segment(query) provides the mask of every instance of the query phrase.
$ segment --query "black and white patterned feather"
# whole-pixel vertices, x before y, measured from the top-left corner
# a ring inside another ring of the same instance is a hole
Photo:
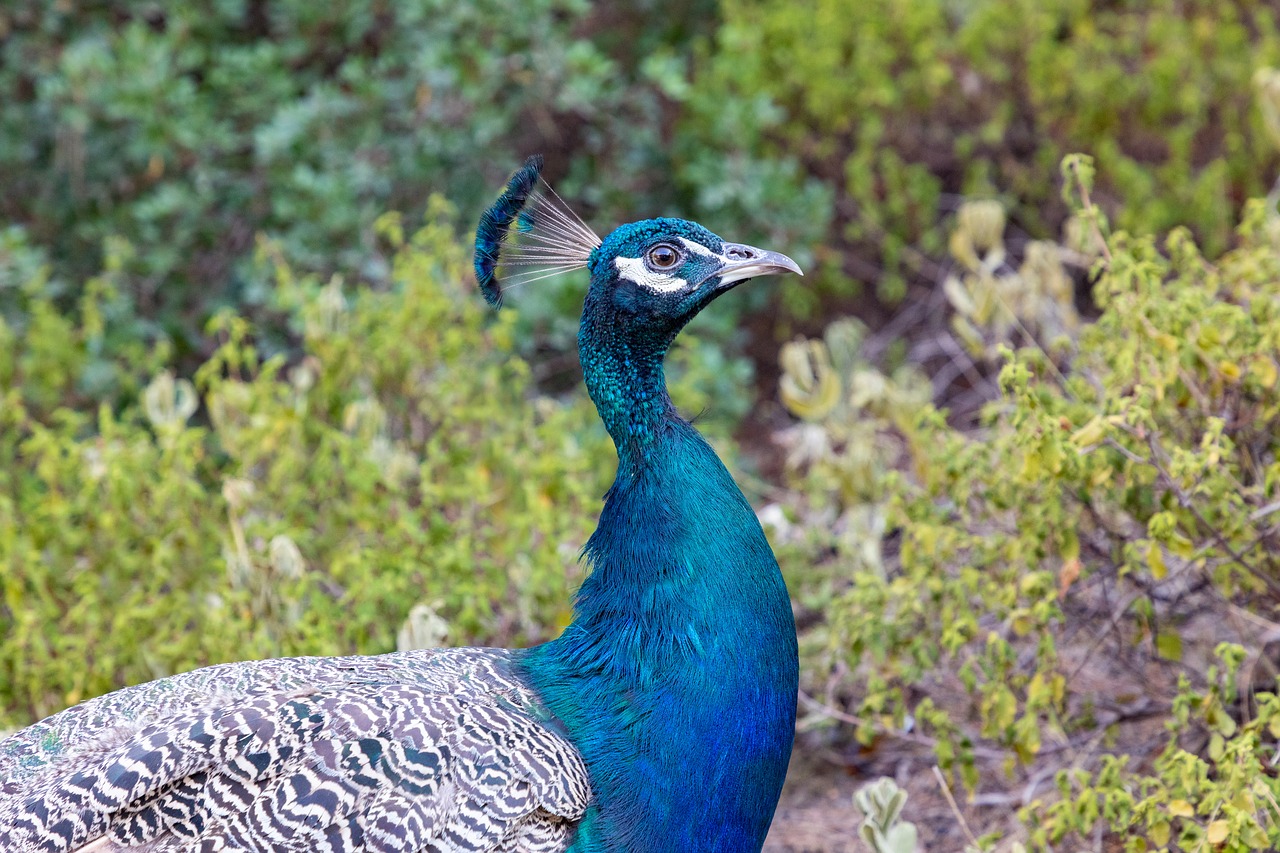
[[[121,690],[57,714],[0,742],[0,851],[150,851],[459,851],[563,851],[591,796],[585,768],[575,747],[554,728],[536,696],[515,676],[506,650],[456,649],[405,652],[374,657],[298,658],[219,665]]]

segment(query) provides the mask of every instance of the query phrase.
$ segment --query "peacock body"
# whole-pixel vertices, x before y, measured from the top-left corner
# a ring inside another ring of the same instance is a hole
[[[122,690],[75,706],[0,741],[0,851],[610,851],[759,851],[782,787],[793,738],[798,670],[794,622],[782,577],[755,515],[716,454],[670,404],[663,374],[663,356],[683,325],[718,295],[754,275],[800,270],[784,256],[725,241],[693,222],[661,218],[624,225],[601,241],[540,182],[541,161],[531,158],[483,217],[477,233],[476,272],[485,297],[497,306],[505,286],[586,266],[591,275],[578,338],[585,382],[618,451],[618,472],[584,553],[592,570],[576,596],[573,620],[558,639],[532,648],[413,651],[372,657],[281,659],[214,666]]]

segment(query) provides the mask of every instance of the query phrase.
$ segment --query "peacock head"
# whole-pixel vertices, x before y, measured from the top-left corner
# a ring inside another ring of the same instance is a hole
[[[783,254],[725,241],[697,223],[673,218],[650,219],[619,226],[602,241],[541,179],[542,158],[533,157],[513,176],[500,198],[483,214],[477,232],[475,267],[482,291],[491,304],[500,306],[504,290],[586,266],[592,276],[584,310],[584,326],[607,324],[611,334],[642,340],[663,352],[680,328],[716,297],[740,283],[756,276],[790,272],[802,274],[798,264]]]
[[[657,218],[623,225],[612,231],[590,255],[588,265],[592,276],[587,305],[626,322],[637,333],[668,340],[692,317],[719,295],[753,277],[787,272],[802,273],[796,262],[782,254],[724,240],[697,223],[679,219]]]
[[[802,274],[797,264],[785,255],[723,240],[697,223],[671,218],[648,219],[618,227],[602,241],[540,178],[542,158],[534,157],[515,173],[495,203],[483,213],[476,234],[475,271],[482,291],[490,305],[499,306],[506,289],[587,266],[591,277],[578,334],[580,359],[587,388],[623,459],[647,465],[661,423],[675,414],[666,390],[662,367],[666,352],[680,329],[713,299],[751,277],[786,272]]]

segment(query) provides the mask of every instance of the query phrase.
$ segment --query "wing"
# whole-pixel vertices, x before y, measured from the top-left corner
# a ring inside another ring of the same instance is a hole
[[[0,850],[63,851],[392,851],[561,851],[591,798],[586,771],[576,748],[556,730],[534,694],[515,677],[505,650],[458,649],[411,652],[368,658],[298,658],[217,666],[124,690],[67,710],[0,742]]]

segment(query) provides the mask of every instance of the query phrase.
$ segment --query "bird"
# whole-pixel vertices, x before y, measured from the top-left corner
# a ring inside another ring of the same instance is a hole
[[[476,232],[475,271],[481,293],[496,308],[513,286],[586,268],[590,275],[577,338],[584,383],[617,452],[617,473],[582,555],[590,570],[574,596],[572,619],[557,638],[524,649],[423,649],[372,656],[286,658],[221,664],[122,689],[63,710],[0,741],[0,851],[153,851],[502,851],[506,853],[633,851],[760,851],[776,808],[793,746],[799,669],[794,618],[781,571],[754,511],[713,449],[677,411],[666,390],[663,358],[683,326],[716,298],[755,276],[803,272],[783,254],[725,241],[694,221],[662,217],[620,225],[601,240],[542,178],[543,160],[527,159],[481,218]]]

